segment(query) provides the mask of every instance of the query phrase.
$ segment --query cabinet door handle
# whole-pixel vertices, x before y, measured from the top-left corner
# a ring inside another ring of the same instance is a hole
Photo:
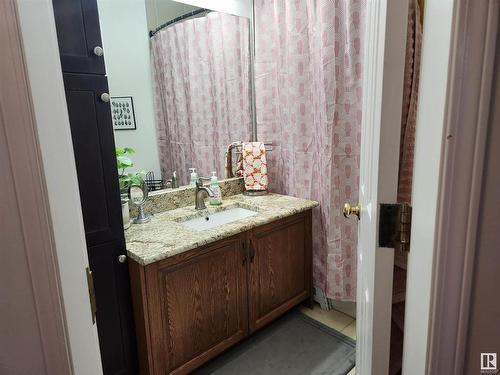
[[[251,239],[249,244],[250,246],[250,262],[254,262],[253,261],[255,257],[256,252],[252,242]]]
[[[118,256],[118,261],[121,263],[125,263],[127,260],[127,256],[123,254]]]
[[[247,260],[247,253],[246,249],[245,242],[242,242],[242,250],[243,252],[242,265],[245,265]]]

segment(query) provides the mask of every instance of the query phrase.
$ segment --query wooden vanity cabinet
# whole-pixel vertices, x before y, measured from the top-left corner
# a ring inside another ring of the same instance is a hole
[[[247,309],[247,292],[245,235],[239,235],[142,267],[134,262],[130,262],[132,290],[139,348],[139,359],[141,374],[182,374],[187,373],[221,352],[247,335],[248,328]]]
[[[310,210],[277,222],[273,222],[254,229],[248,233],[248,240],[250,257],[249,268],[249,330],[253,332],[267,324],[291,308],[312,295],[311,291],[312,285],[312,260],[311,219]]]
[[[145,266],[129,261],[141,374],[185,374],[190,372],[282,314],[311,295],[311,212],[307,211],[254,229],[226,239]]]

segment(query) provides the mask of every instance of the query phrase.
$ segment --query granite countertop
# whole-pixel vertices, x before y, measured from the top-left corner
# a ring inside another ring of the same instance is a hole
[[[267,195],[251,197],[240,194],[224,198],[222,206],[213,207],[207,205],[207,210],[196,211],[193,205],[163,212],[154,215],[148,224],[133,224],[125,232],[125,236],[128,256],[135,261],[142,265],[147,265],[215,241],[226,238],[262,225],[318,206],[318,202],[272,193]],[[186,220],[229,209],[236,207],[244,208],[258,212],[254,216],[224,224],[212,229],[200,230],[192,229],[181,223]]]

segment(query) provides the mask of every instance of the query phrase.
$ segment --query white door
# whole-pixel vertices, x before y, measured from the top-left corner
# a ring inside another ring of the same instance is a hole
[[[358,235],[357,302],[357,335],[356,374],[372,375],[384,375],[388,373],[389,359],[393,264],[393,249],[378,247],[378,219],[380,203],[396,203],[397,193],[402,98],[408,5],[408,1],[396,0],[368,1],[366,12],[366,27],[363,70],[364,86],[360,168],[360,184],[359,203],[361,207]]]

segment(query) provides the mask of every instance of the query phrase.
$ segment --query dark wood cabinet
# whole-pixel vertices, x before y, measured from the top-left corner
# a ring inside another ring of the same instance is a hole
[[[251,302],[249,306],[249,319],[250,333],[262,327],[282,314],[282,313],[311,295],[311,224],[307,214],[299,214],[276,223],[272,223],[256,228],[249,233],[250,262],[249,273],[249,294]]]
[[[138,366],[136,341],[132,309],[128,264],[118,262],[118,257],[126,253],[124,241],[119,240],[94,246],[88,248],[89,262],[93,275],[97,306],[97,312],[96,317],[102,365],[104,374],[129,375],[136,374]]]
[[[95,47],[102,47],[97,4],[97,0],[53,0],[53,4],[65,90],[77,172],[90,268],[93,274],[97,311],[97,325],[103,370],[105,375],[129,375],[136,374],[138,369],[137,353],[131,300],[130,283],[127,264],[119,263],[118,256],[126,254],[125,245],[114,140],[110,107],[107,97],[102,98],[101,94],[109,94],[105,70],[104,58],[100,51],[94,52]]]
[[[105,375],[135,374],[137,370],[137,355],[128,270],[127,264],[119,263],[118,256],[126,254],[124,238],[114,141],[109,102],[101,100],[101,95],[108,92],[106,76],[64,73],[63,75],[77,172],[90,267],[93,273],[97,310],[96,317],[103,370]]]
[[[263,226],[248,232],[144,266],[133,261],[129,262],[139,354],[140,370],[141,375],[185,374],[190,372],[247,336],[251,332],[263,326],[311,296],[311,212],[307,211]]]
[[[65,90],[78,178],[86,237],[88,246],[92,246],[110,241],[123,240],[123,221],[121,217],[121,206],[118,181],[118,173],[116,165],[115,148],[109,102],[101,101],[101,95],[108,92],[106,76],[79,74],[70,74],[64,73]]]
[[[105,65],[103,55],[99,56],[93,51],[97,47],[102,47],[97,2],[96,0],[53,0],[53,4],[62,68],[63,72],[72,73],[101,74],[105,74]]]

